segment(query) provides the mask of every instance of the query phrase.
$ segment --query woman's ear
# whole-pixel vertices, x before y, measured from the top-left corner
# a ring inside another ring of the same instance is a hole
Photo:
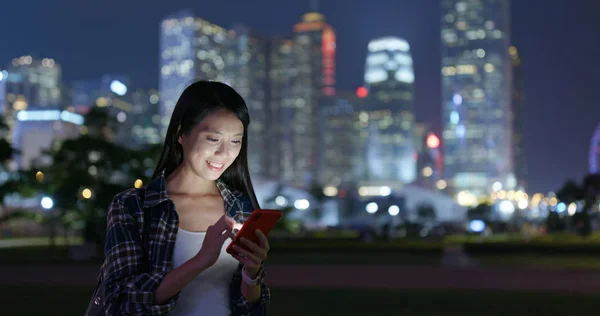
[[[177,132],[176,134],[180,136],[177,136],[177,141],[181,146],[183,139],[183,135],[181,132],[180,134],[181,126],[178,126]]]

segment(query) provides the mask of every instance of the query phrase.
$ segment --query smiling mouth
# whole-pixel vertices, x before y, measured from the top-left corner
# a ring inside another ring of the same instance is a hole
[[[206,160],[208,167],[214,170],[221,170],[224,166],[226,164],[222,163],[217,163]]]

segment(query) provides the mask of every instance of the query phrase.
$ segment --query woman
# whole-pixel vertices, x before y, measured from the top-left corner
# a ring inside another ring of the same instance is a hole
[[[108,315],[236,315],[265,315],[270,292],[263,282],[264,271],[261,265],[269,250],[267,238],[260,231],[256,232],[261,242],[256,244],[242,238],[253,252],[237,247],[235,257],[226,253],[227,239],[233,236],[234,226],[240,226],[252,210],[259,208],[249,175],[247,164],[247,152],[249,116],[244,100],[230,87],[219,82],[199,81],[187,87],[178,100],[171,118],[160,159],[154,173],[153,180],[145,188],[129,190],[116,195],[109,209],[105,253],[106,258],[102,268],[105,290],[104,306]],[[150,226],[142,225],[145,213]],[[144,227],[149,227],[145,238]]]

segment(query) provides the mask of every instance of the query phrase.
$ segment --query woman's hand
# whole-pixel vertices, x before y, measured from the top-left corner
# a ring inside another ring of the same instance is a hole
[[[249,277],[254,278],[258,273],[263,262],[267,257],[270,248],[267,237],[259,230],[255,230],[259,240],[259,245],[243,237],[239,240],[251,251],[246,250],[234,243],[233,249],[238,253],[233,255],[239,262],[243,264],[245,272]]]
[[[235,238],[232,232],[235,222],[234,220],[226,215],[224,215],[213,225],[208,227],[202,246],[194,259],[197,260],[202,268],[206,269],[215,264],[219,257],[224,243],[229,238]]]

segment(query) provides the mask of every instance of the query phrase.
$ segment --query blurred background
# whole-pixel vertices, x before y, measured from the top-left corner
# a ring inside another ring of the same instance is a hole
[[[223,81],[236,89],[246,100],[252,119],[249,131],[249,164],[260,206],[284,210],[285,216],[271,236],[268,281],[273,291],[272,315],[532,315],[590,315],[597,311],[600,291],[600,133],[599,116],[600,2],[589,0],[420,0],[182,1],[55,1],[5,1],[0,8],[0,160],[0,303],[12,315],[34,315],[50,311],[63,315],[83,315],[103,258],[106,209],[115,193],[146,184],[152,174],[173,108],[184,87],[196,79]]]

